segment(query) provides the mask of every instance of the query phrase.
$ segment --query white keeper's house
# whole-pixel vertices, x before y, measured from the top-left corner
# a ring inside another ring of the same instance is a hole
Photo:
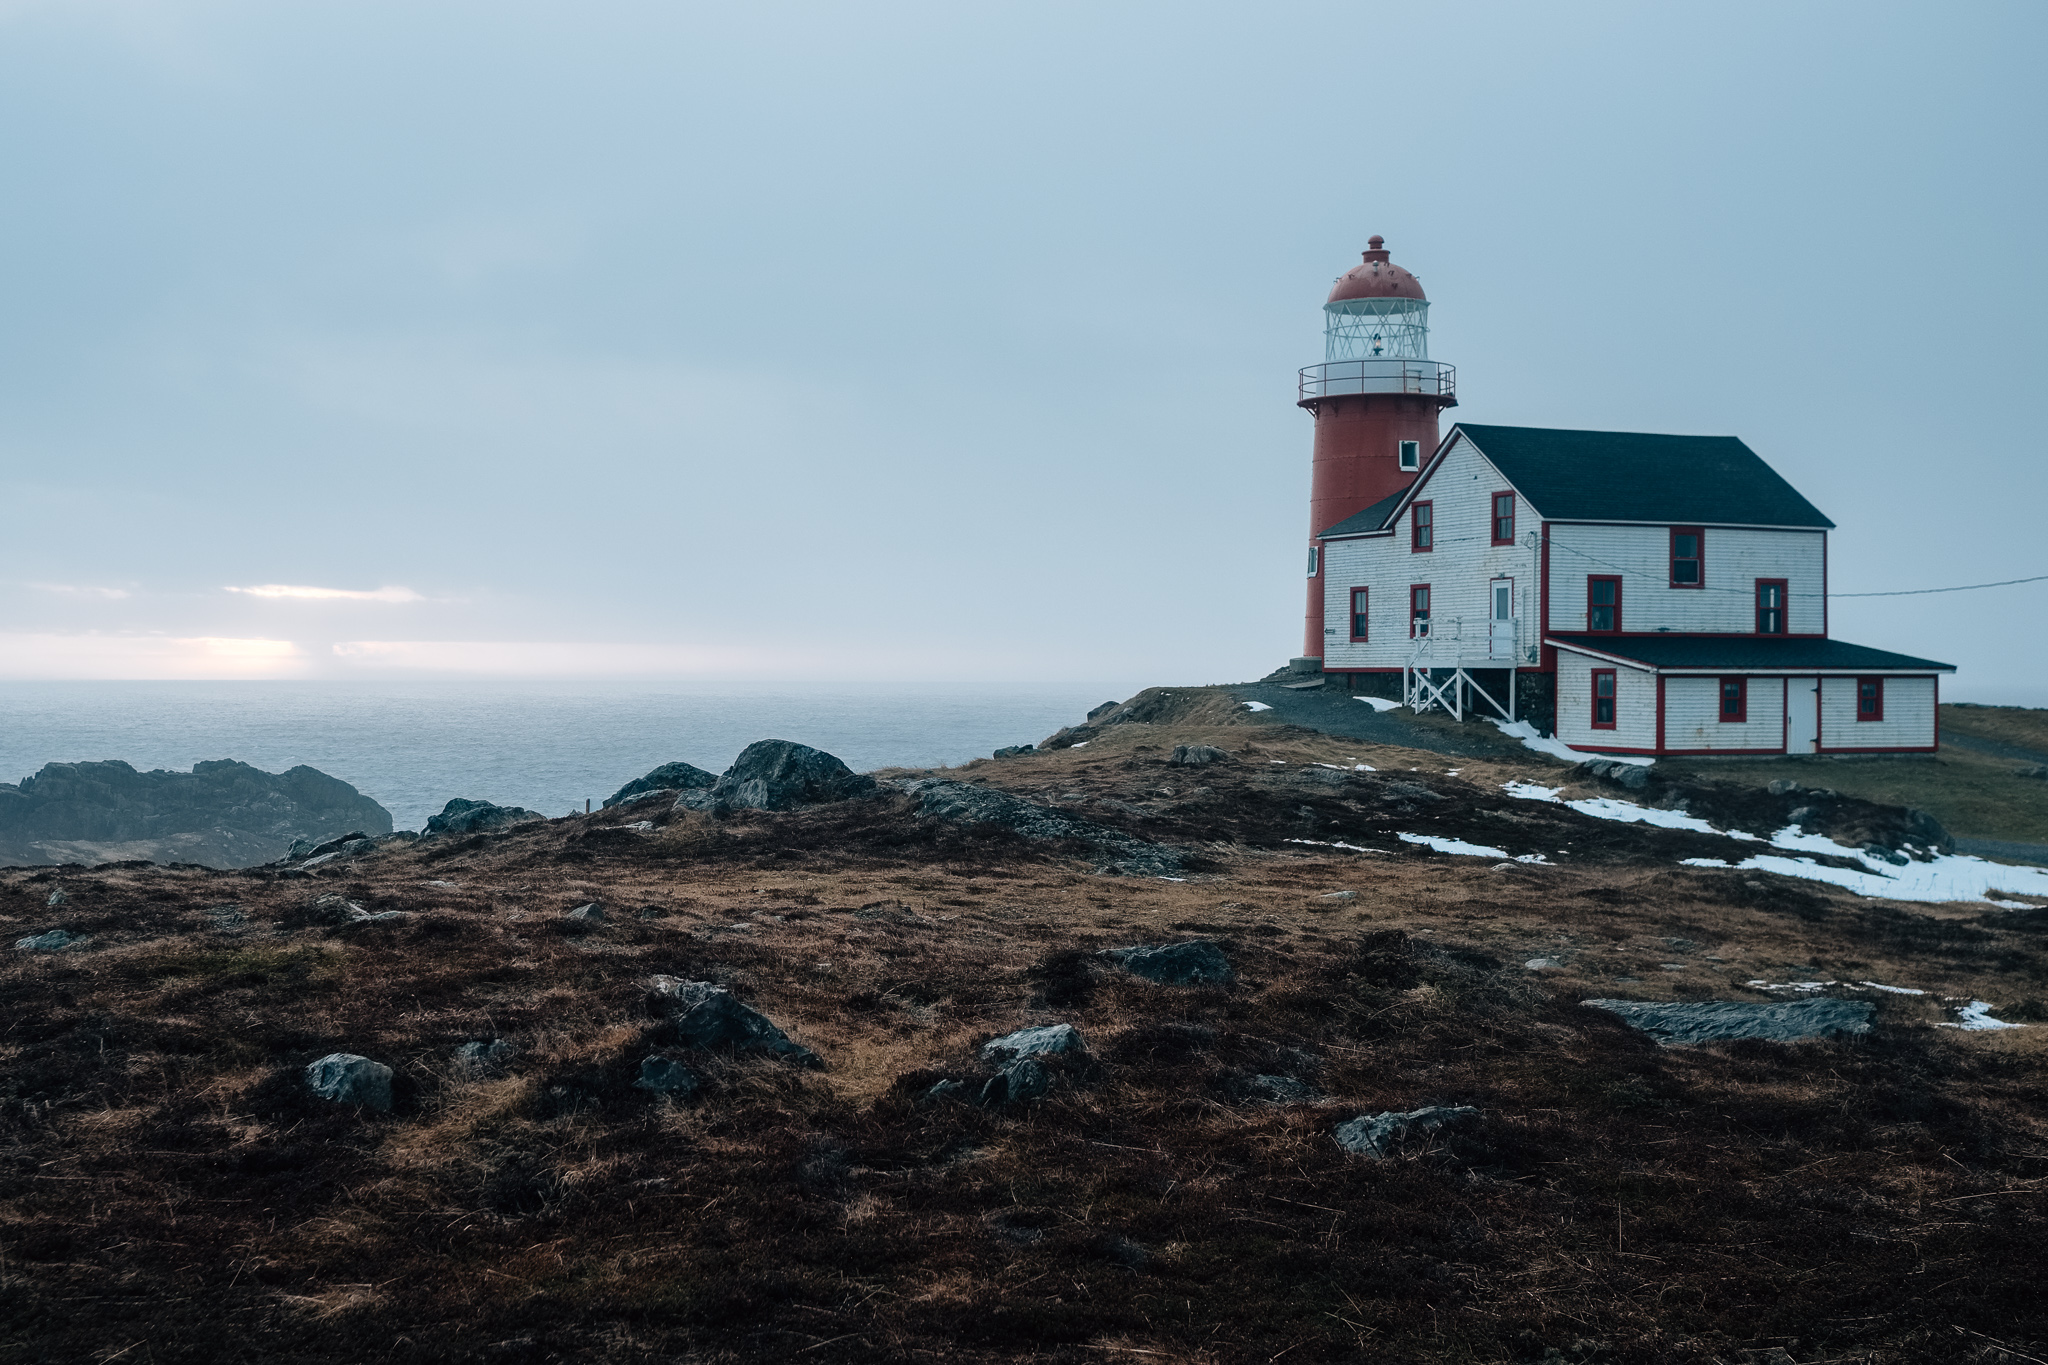
[[[1328,306],[1327,361],[1303,371],[1300,404],[1315,414],[1317,467],[1310,558],[1309,658],[1354,689],[1403,696],[1410,704],[1515,717],[1521,710],[1573,748],[1619,754],[1842,754],[1934,751],[1939,677],[1954,667],[1831,638],[1827,615],[1829,520],[1740,439],[1460,424],[1436,441],[1436,413],[1456,403],[1454,373],[1426,356],[1426,307],[1418,280],[1390,263],[1377,238],[1364,263],[1340,279]]]

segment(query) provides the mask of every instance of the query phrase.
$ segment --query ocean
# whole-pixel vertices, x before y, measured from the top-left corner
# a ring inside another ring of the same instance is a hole
[[[603,797],[663,762],[683,760],[717,773],[754,739],[786,738],[832,752],[853,768],[957,765],[1001,746],[1037,742],[1101,702],[1137,691],[1132,684],[947,684],[404,682],[0,682],[0,781],[15,782],[53,761],[122,759],[139,769],[188,770],[198,761],[231,757],[275,773],[303,763],[350,783],[390,811],[398,829],[416,829],[453,797],[482,799],[558,816]]]

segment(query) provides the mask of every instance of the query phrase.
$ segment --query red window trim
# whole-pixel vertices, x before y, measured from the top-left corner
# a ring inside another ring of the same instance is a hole
[[[1789,580],[1781,578],[1757,578],[1755,582],[1755,598],[1756,634],[1762,635],[1767,634],[1762,628],[1762,616],[1765,609],[1761,604],[1762,591],[1767,586],[1777,586],[1780,590],[1780,616],[1781,628],[1775,635],[1789,635]]]
[[[1503,490],[1492,495],[1489,501],[1490,527],[1493,537],[1491,542],[1492,546],[1512,546],[1515,542],[1515,503],[1513,490]],[[1499,500],[1504,497],[1508,499],[1508,535],[1503,539],[1499,533],[1500,518],[1499,511]]]
[[[1410,638],[1417,638],[1416,628],[1417,620],[1416,594],[1418,590],[1425,594],[1430,592],[1430,584],[1410,584]],[[1425,606],[1422,610],[1426,612],[1431,611],[1430,607]]]
[[[1349,602],[1351,607],[1349,624],[1350,642],[1361,643],[1369,641],[1369,587],[1354,587],[1350,592]],[[1367,619],[1367,631],[1361,632],[1358,628],[1361,616]],[[1361,598],[1365,607],[1361,609]]]
[[[1623,631],[1623,596],[1621,575],[1587,575],[1587,599],[1586,632],[1595,634],[1620,635]],[[1592,624],[1593,616],[1593,585],[1597,582],[1610,582],[1614,584],[1614,624],[1611,630],[1596,630]]]
[[[1671,577],[1670,587],[1682,589],[1705,589],[1704,557],[1704,526],[1672,526],[1670,530],[1669,560]],[[1697,537],[1699,552],[1695,559],[1699,567],[1697,581],[1682,584],[1675,579],[1675,567],[1678,557],[1676,553],[1676,538],[1683,533]]]
[[[1411,505],[1411,552],[1416,553],[1432,552],[1434,527],[1433,512],[1433,500],[1420,500]],[[1421,543],[1424,529],[1422,518],[1424,509],[1428,509],[1428,528],[1431,543],[1426,545]]]
[[[1858,722],[1869,721],[1882,722],[1884,718],[1884,677],[1866,677],[1856,678],[1856,718]],[[1865,715],[1862,706],[1862,689],[1867,684],[1875,685],[1876,692],[1876,705],[1875,714]]]
[[[1590,671],[1589,696],[1590,708],[1589,712],[1590,728],[1612,730],[1617,728],[1618,716],[1618,688],[1617,669],[1594,669]],[[1611,714],[1613,718],[1603,722],[1599,718],[1599,680],[1603,675],[1614,681],[1609,699],[1612,707]]]
[[[1718,679],[1716,695],[1718,719],[1724,723],[1747,723],[1747,676],[1740,677],[1723,677]],[[1733,715],[1727,713],[1725,705],[1725,689],[1732,683],[1738,688],[1739,703],[1737,713]]]

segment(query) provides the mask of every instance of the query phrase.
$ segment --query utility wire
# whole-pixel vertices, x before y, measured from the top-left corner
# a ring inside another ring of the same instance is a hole
[[[1981,584],[1940,588],[1883,592],[1849,593],[1833,593],[1828,595],[1832,597],[1845,598],[1888,597],[1934,594],[1967,591],[2037,582],[2048,581],[2048,575],[2031,577]]]

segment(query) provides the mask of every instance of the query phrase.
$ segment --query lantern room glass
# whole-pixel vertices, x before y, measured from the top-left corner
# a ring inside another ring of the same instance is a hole
[[[1398,298],[1361,298],[1332,301],[1326,304],[1326,362],[1366,359],[1427,359],[1428,301]]]

